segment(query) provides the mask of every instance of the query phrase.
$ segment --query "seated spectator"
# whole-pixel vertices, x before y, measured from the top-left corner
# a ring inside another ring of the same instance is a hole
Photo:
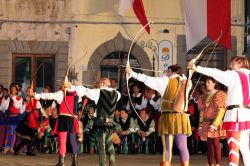
[[[138,117],[137,116],[134,110],[134,108],[137,112],[138,114],[139,112],[142,108],[141,107],[143,94],[139,92],[141,91],[140,90],[141,86],[140,88],[139,84],[135,84],[137,83],[133,84],[133,93],[131,97],[132,102],[133,106],[132,106],[130,101],[127,102],[126,110],[129,110],[131,114],[131,115],[134,119]]]
[[[121,141],[121,145],[120,150],[121,148],[121,153],[126,153],[124,154],[131,153],[132,153],[132,149],[134,148],[134,119],[129,116],[127,110],[123,109],[119,111],[121,116],[118,121],[118,127],[119,125],[118,133]]]
[[[88,149],[90,154],[94,154],[94,148],[97,142],[96,139],[97,137],[95,132],[93,132],[93,126],[95,118],[94,114],[95,112],[95,110],[93,106],[90,106],[89,109],[88,114],[85,118],[84,116],[83,122],[84,130],[84,135],[86,146],[84,146]]]
[[[111,87],[114,89],[119,91],[118,88],[118,83],[117,79],[111,79],[110,83],[111,81]]]
[[[142,149],[141,151],[145,153],[149,153],[150,151],[153,155],[155,152],[155,124],[154,120],[150,117],[149,118],[148,114],[147,114],[145,109],[142,109],[140,112],[140,118],[144,121],[142,122],[139,118],[135,120],[135,137],[138,138],[134,140],[139,140],[137,143],[139,147],[143,148]],[[149,151],[148,149],[149,147]]]
[[[120,110],[118,109],[117,108],[114,114],[114,122],[117,123],[118,123],[119,119],[121,116]]]
[[[44,152],[47,153],[45,152],[49,151],[49,153],[57,153],[58,149],[58,135],[53,133],[58,117],[58,111],[57,107],[56,107],[52,109],[52,112],[50,116],[49,117],[49,125],[47,129],[46,127],[46,130],[44,138],[44,143],[43,148],[44,146]]]

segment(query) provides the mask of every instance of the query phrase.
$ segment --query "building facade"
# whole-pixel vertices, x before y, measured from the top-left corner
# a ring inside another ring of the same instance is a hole
[[[119,2],[118,0],[31,0],[24,1],[19,0],[0,0],[0,85],[9,86],[11,82],[23,82],[25,78],[25,73],[29,73],[30,78],[36,80],[37,87],[51,85],[55,90],[59,88],[61,81],[64,77],[68,64],[75,59],[77,62],[72,65],[70,76],[77,78],[77,82],[91,85],[101,77],[104,76],[116,79],[119,81],[124,81],[124,68],[122,65],[126,65],[126,59],[131,43],[141,26],[132,9],[127,11],[123,17],[117,13]],[[131,53],[131,64],[136,67],[157,70],[161,70],[172,64],[178,63],[185,69],[188,60],[199,51],[192,51],[187,54],[185,39],[184,18],[182,0],[145,0],[143,1],[148,21],[153,22],[150,26],[152,31],[148,35],[144,30],[136,40]],[[238,54],[241,54],[244,48],[244,0],[231,0],[232,30],[232,40],[233,46],[232,50],[226,50],[222,48],[218,48],[218,52],[214,54],[214,59],[210,65],[215,67],[226,68],[231,57]],[[167,59],[166,63],[160,63],[163,58]],[[146,74],[155,75],[159,73],[150,72]],[[87,53],[83,54],[86,47]],[[200,49],[203,46],[201,42]]]

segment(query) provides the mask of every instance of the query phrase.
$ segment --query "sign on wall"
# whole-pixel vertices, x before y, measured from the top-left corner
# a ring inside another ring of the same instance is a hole
[[[173,46],[171,42],[172,41],[166,40],[164,40],[159,43],[159,57],[158,55],[159,59],[159,71],[163,71],[165,73],[160,73],[159,76],[164,75],[166,75],[168,67],[172,65],[173,63]]]

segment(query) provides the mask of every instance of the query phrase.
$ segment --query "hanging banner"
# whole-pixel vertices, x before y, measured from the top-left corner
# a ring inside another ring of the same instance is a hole
[[[158,55],[159,61],[159,71],[163,71],[165,73],[160,73],[159,76],[166,75],[168,67],[172,65],[173,65],[173,46],[171,42],[172,41],[166,40],[159,42],[159,57]]]

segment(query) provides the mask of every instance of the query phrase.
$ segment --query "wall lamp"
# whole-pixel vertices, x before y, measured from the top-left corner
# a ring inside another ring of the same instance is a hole
[[[167,29],[164,29],[163,32],[164,33],[168,33],[171,32]]]

